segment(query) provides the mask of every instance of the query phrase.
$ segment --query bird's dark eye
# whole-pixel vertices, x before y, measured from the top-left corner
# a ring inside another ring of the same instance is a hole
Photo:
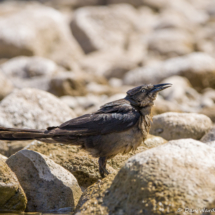
[[[145,91],[145,89],[142,89],[143,94]]]

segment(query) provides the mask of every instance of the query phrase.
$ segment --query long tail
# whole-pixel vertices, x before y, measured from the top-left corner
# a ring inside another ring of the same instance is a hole
[[[52,138],[53,135],[48,132],[48,130],[44,130],[28,129],[10,128],[8,128],[0,127],[0,140],[9,140],[13,141],[18,140],[28,140],[39,139],[48,138]]]

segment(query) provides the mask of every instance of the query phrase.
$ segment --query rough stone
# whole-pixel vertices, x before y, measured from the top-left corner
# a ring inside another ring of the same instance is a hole
[[[177,113],[170,112],[158,115],[157,115],[153,117],[153,122],[150,130],[150,134],[160,136],[167,140],[170,140],[186,138],[192,138],[198,140],[202,138],[205,133],[209,131],[212,126],[212,123],[210,119],[206,116],[202,114],[190,113]]]
[[[40,89],[45,91],[49,90],[49,86],[50,78],[56,74],[59,69],[57,65],[52,61],[51,60],[40,57],[26,57],[22,56],[24,57],[16,57],[9,60],[1,65],[0,64],[0,69],[5,76],[12,82],[15,87],[20,88],[26,88],[28,87]]]
[[[6,162],[6,160],[9,159],[5,156],[1,154],[0,155],[0,160],[2,160]]]
[[[73,174],[76,178],[80,186],[84,189],[94,183],[99,179],[101,179],[99,172],[99,170],[98,159],[91,156],[88,153],[77,146],[58,144],[60,143],[45,143],[38,141],[33,141],[31,144],[26,147],[26,149],[36,151],[47,156],[55,162],[63,167]],[[107,164],[107,168],[109,172],[113,173],[116,171],[108,165]]]
[[[0,159],[0,194],[1,192],[0,199],[0,212],[21,212],[25,211],[27,200],[24,192],[21,186],[20,185],[18,180],[16,176],[11,170],[5,162],[5,159],[1,154]]]
[[[172,214],[179,215],[183,213],[177,209],[182,209],[191,208],[199,211],[202,210],[214,202],[215,189],[214,188],[215,178],[214,174],[215,150],[203,143],[190,139],[182,139],[169,142],[165,144],[138,154],[130,158],[115,177],[111,185],[104,191],[105,195],[101,195],[102,198],[92,195],[92,200],[86,196],[84,203],[79,210],[79,214],[104,214],[110,214],[114,215],[123,214],[152,214],[156,215],[165,214]]]
[[[49,126],[56,126],[76,116],[73,111],[65,104],[57,98],[49,93],[40,90],[28,88],[23,88],[25,89],[15,91],[2,100],[0,104],[0,126],[7,127],[21,127],[37,129],[44,129]]]
[[[6,162],[16,175],[22,187],[26,194],[28,201],[26,211],[32,212],[39,211],[46,211],[58,209],[66,207],[75,207],[82,193],[77,181],[73,175],[62,167],[50,159],[43,155],[39,153],[29,150],[22,150],[11,156]]]
[[[38,4],[36,5],[30,5],[19,12],[6,16],[1,18],[0,23],[0,57],[10,58],[15,57],[21,55],[30,56],[35,55],[49,58],[55,61],[59,64],[67,68],[75,69],[77,65],[76,61],[82,57],[82,51],[78,44],[72,36],[69,28],[61,13],[56,10],[49,7],[43,6]]]

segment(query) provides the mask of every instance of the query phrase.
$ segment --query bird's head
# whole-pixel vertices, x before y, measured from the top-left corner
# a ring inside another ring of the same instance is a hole
[[[154,101],[159,91],[163,90],[171,86],[173,84],[167,83],[163,84],[161,84],[155,85],[150,84],[146,85],[146,84],[136,87],[128,91],[127,94],[126,98],[128,98],[132,105],[133,105],[140,108],[149,107],[153,106],[154,105]]]

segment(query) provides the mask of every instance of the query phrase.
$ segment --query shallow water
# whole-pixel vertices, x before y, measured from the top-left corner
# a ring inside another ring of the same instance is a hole
[[[55,214],[60,215],[72,215],[72,212],[62,213],[56,213],[58,212],[54,213],[49,213],[35,212],[28,212],[24,213],[26,212],[14,213],[4,213],[6,212],[2,213],[0,211],[0,215],[5,215],[3,214],[8,215],[57,215]]]

